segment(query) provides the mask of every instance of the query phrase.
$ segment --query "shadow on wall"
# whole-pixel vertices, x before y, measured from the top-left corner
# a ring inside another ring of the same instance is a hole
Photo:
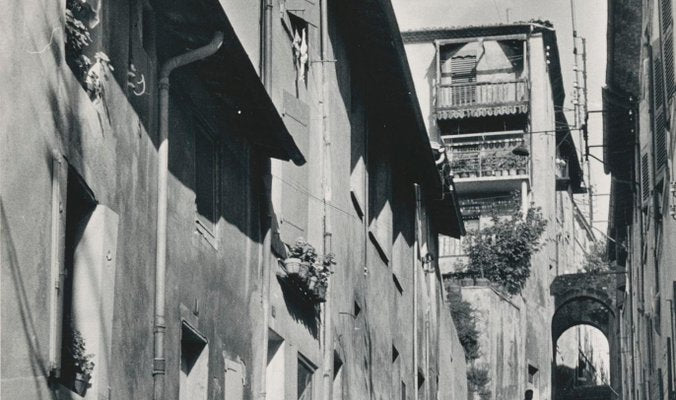
[[[24,338],[28,348],[31,369],[34,377],[46,377],[49,375],[48,368],[48,361],[42,358],[45,352],[41,347],[38,341],[39,336],[35,324],[35,319],[32,313],[24,279],[19,263],[15,246],[9,227],[9,223],[2,199],[0,199],[0,225],[2,228],[2,266],[8,266],[11,274],[13,290],[9,290],[6,286],[10,282],[3,280],[2,289],[5,293],[13,291],[15,295]],[[7,343],[7,338],[4,337],[4,332],[8,332],[7,328],[3,332],[3,341]],[[39,390],[34,391],[39,395],[43,392]]]

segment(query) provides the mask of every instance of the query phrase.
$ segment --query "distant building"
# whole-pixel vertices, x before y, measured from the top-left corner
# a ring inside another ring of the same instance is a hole
[[[286,399],[466,399],[464,355],[444,299],[438,260],[438,234],[459,237],[464,231],[452,182],[428,138],[405,57],[404,48],[389,1],[276,1],[202,0],[190,2],[69,0],[50,4],[34,1],[14,2],[3,11],[11,18],[0,30],[7,39],[0,71],[2,77],[0,207],[2,283],[1,398],[6,399],[82,398],[89,399]],[[334,255],[333,275],[318,269],[291,270],[290,249],[300,236],[313,246],[318,256]]]
[[[510,297],[484,280],[463,283],[462,294],[479,312],[482,354],[475,364],[489,367],[491,399],[523,399],[527,390],[532,390],[534,399],[542,400],[551,399],[553,348],[551,330],[554,305],[548,286],[558,274],[577,272],[581,267],[584,254],[595,237],[573,199],[573,194],[584,193],[583,177],[574,143],[563,111],[564,93],[555,33],[552,28],[534,23],[513,24],[448,28],[434,28],[405,32],[404,38],[417,92],[431,139],[446,147],[466,229],[477,230],[490,224],[491,210],[503,216],[518,207],[524,212],[532,205],[540,207],[548,224],[542,238],[544,246],[532,259],[531,275],[521,295]],[[462,241],[447,238],[440,241],[441,273],[453,273],[464,256]]]

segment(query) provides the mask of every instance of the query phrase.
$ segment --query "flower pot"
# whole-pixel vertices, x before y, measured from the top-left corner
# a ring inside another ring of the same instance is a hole
[[[461,178],[467,178],[469,177],[469,173],[464,171],[459,174]]]
[[[509,175],[515,175],[517,174],[517,170],[514,168],[510,168],[509,171]]]
[[[488,286],[490,285],[490,281],[486,278],[477,278],[476,281],[476,286]]]
[[[313,276],[312,276],[308,278],[307,282],[308,290],[312,291],[315,287],[317,282],[317,277]]]
[[[326,300],[326,292],[327,288],[326,285],[321,285],[321,284],[315,286],[313,292],[318,302],[325,302]]]
[[[288,258],[284,260],[284,266],[288,275],[298,275],[301,267],[301,260],[297,258]]]
[[[462,278],[460,282],[461,286],[473,286],[474,284],[474,280],[471,278]]]
[[[73,382],[73,390],[79,395],[84,397],[90,382],[91,376],[80,373],[76,373]]]
[[[300,262],[299,269],[297,274],[300,279],[305,280],[308,276],[308,275],[310,268],[310,264],[306,262]]]
[[[518,169],[517,170],[518,175],[524,175],[526,174],[526,170],[522,168]]]

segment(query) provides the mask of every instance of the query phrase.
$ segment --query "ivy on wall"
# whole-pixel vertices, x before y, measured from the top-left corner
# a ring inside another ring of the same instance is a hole
[[[547,221],[543,218],[540,208],[531,206],[524,217],[518,207],[514,207],[514,211],[510,215],[500,216],[495,211],[491,217],[491,223],[479,230],[468,232],[464,248],[468,260],[459,265],[458,271],[451,276],[457,279],[468,278],[484,278],[501,286],[508,293],[513,295],[521,292],[531,272],[531,256],[537,252],[542,247],[541,236],[545,229]]]
[[[482,366],[476,365],[475,362],[480,356],[479,332],[477,328],[477,317],[470,303],[462,299],[460,290],[449,287],[447,291],[451,315],[458,334],[459,340],[465,352],[465,360],[468,365],[467,373],[468,395],[471,399],[472,393],[477,393],[482,400],[488,400],[491,396],[491,391],[487,387],[490,380],[489,372],[487,368]]]

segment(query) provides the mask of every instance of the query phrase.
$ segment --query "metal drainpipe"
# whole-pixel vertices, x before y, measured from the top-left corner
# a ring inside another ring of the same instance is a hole
[[[262,249],[262,277],[263,285],[261,295],[261,302],[263,318],[261,339],[260,382],[260,390],[257,397],[261,400],[265,400],[267,395],[266,390],[266,373],[269,333],[270,274],[272,254],[271,250],[272,238],[272,203],[271,192],[272,188],[271,161],[268,157],[264,162],[264,199],[267,224],[267,229],[263,238]],[[269,95],[272,96],[272,46],[273,4],[272,0],[263,0],[263,6],[262,59],[261,72],[263,83]]]
[[[412,389],[414,394],[414,400],[419,400],[418,387],[418,349],[417,326],[417,310],[418,306],[417,297],[417,271],[419,255],[420,234],[419,223],[419,215],[421,204],[421,196],[419,184],[414,184],[415,194],[415,203],[414,234],[414,256],[412,266],[412,270],[413,274],[412,278],[413,316],[413,320],[412,329],[413,333],[412,342],[412,353],[413,369],[412,373],[413,377],[413,385]]]
[[[156,267],[155,272],[154,348],[153,371],[153,400],[160,400],[164,399],[164,379],[166,372],[164,342],[166,328],[165,315],[166,252],[167,224],[167,192],[168,170],[168,147],[169,91],[170,83],[169,76],[174,69],[207,57],[213,55],[221,46],[223,42],[223,32],[217,31],[209,44],[170,59],[163,64],[160,70],[159,87],[159,137],[157,193]]]
[[[321,41],[321,102],[323,149],[323,177],[322,181],[323,189],[323,214],[324,218],[323,247],[323,254],[332,253],[332,227],[328,204],[332,199],[331,188],[331,136],[328,124],[329,111],[328,106],[328,92],[326,63],[328,62],[328,27],[327,0],[320,0],[321,25],[320,29]],[[327,300],[323,306],[323,321],[322,325],[323,331],[322,339],[323,351],[323,400],[330,400],[332,396],[333,358],[333,329],[331,309],[332,279],[328,279],[327,288]]]

